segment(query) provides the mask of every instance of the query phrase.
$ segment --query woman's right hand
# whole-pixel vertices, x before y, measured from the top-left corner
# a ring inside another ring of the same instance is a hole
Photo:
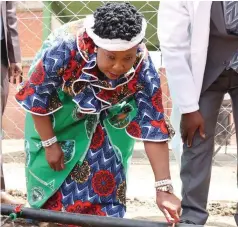
[[[60,171],[64,169],[65,168],[64,161],[64,154],[59,144],[59,143],[55,142],[57,143],[55,143],[49,147],[45,148],[45,151],[46,159],[48,162],[51,168],[56,171]]]
[[[157,204],[159,208],[163,213],[165,217],[169,223],[178,223],[180,220],[181,207],[181,203],[179,199],[173,194],[167,193],[169,192],[157,191],[156,193],[157,199],[156,197]]]

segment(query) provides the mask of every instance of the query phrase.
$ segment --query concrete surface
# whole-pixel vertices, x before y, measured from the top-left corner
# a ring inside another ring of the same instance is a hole
[[[212,179],[209,196],[209,200],[238,200],[237,186],[236,181],[236,147],[231,147],[228,152],[230,155],[228,156],[222,153],[216,159],[220,161],[219,163],[223,162],[224,165],[214,165],[212,173]],[[128,196],[141,197],[154,197],[154,190],[153,186],[154,182],[153,175],[151,168],[144,152],[144,148],[143,143],[136,143],[132,163],[135,164],[131,166],[129,174]],[[24,163],[14,164],[14,159],[11,160],[6,164],[4,164],[4,172],[7,180],[6,184],[8,188],[18,188],[25,191]],[[24,150],[24,140],[2,140],[2,152],[4,156],[11,157],[11,153],[18,154],[17,152]],[[179,195],[180,193],[181,184],[179,174],[179,167],[174,158],[172,152],[170,152],[171,168],[171,173],[176,193]]]
[[[2,140],[2,153],[5,154],[9,154],[17,152],[24,151],[24,140],[22,139],[17,140],[11,139],[4,139],[6,140]],[[222,148],[216,156],[217,163],[218,162],[231,162],[232,164],[236,164],[237,158],[237,150],[236,146],[232,145],[227,147],[227,151],[225,154],[225,148]],[[144,151],[144,146],[142,142],[137,142],[135,143],[134,152],[134,157],[137,158],[142,158],[146,157],[146,155]],[[170,160],[175,160],[175,158],[171,150],[170,152]],[[215,150],[219,147],[217,146],[216,146]]]
[[[127,217],[130,218],[152,220],[156,221],[160,220],[164,220],[161,213],[158,209],[155,203],[155,199],[154,180],[152,171],[148,161],[143,151],[143,144],[139,143],[135,147],[135,151],[131,166],[129,170],[129,177],[127,195],[129,201],[128,202]],[[221,201],[226,203],[238,201],[238,193],[236,179],[236,170],[237,170],[235,158],[233,157],[234,163],[229,161],[221,157],[223,161],[223,166],[213,165],[212,178],[209,195],[209,202],[217,201]],[[24,162],[16,163],[13,160],[3,164],[7,190],[8,189],[16,189],[25,193],[26,191],[25,183]],[[233,217],[229,216],[215,216],[210,217],[207,226],[222,227],[232,227],[236,226]],[[179,167],[173,157],[172,152],[170,165],[171,175],[176,193],[180,198],[181,183],[179,175]],[[12,154],[23,150],[23,141],[3,141],[3,154],[11,157]],[[237,151],[233,147],[233,151]],[[235,152],[233,152],[234,156]]]

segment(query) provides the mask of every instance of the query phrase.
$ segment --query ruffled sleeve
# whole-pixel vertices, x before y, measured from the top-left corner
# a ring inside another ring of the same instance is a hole
[[[74,47],[75,39],[70,41],[63,38],[58,38],[56,39],[50,39],[46,40],[41,49],[36,56],[31,67],[29,72],[29,76],[28,80],[24,82],[20,85],[18,93],[15,96],[17,102],[27,111],[37,115],[48,115],[60,109],[62,106],[58,93],[59,90],[62,90],[62,85],[64,81],[62,77],[62,73],[67,66],[69,57],[71,52]]]
[[[155,68],[149,55],[147,55],[144,59],[141,65],[140,69],[138,73],[138,84],[140,85],[141,89],[135,93],[135,98],[138,109],[137,115],[130,123],[127,127],[127,133],[132,137],[138,140],[161,142],[162,141],[166,141],[169,139],[169,135],[168,128],[165,121],[164,115],[164,111],[162,101],[162,93],[160,85],[160,79],[158,74]]]

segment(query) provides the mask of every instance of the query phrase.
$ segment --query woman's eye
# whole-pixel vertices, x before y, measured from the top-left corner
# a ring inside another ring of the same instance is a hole
[[[126,57],[125,60],[130,61],[128,60],[132,60],[132,59],[131,55],[130,57]]]
[[[111,60],[115,60],[115,57],[113,56],[106,56]]]

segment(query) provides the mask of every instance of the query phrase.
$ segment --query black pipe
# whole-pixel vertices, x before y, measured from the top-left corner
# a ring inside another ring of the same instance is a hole
[[[42,222],[46,222],[59,223],[64,224],[79,225],[83,227],[168,227],[172,226],[171,224],[159,222],[155,222],[135,220],[118,218],[106,217],[91,215],[74,214],[72,213],[60,212],[38,209],[26,208],[22,208],[21,218],[30,219],[36,220]],[[8,215],[14,212],[15,206],[3,204],[1,204],[1,215]]]

